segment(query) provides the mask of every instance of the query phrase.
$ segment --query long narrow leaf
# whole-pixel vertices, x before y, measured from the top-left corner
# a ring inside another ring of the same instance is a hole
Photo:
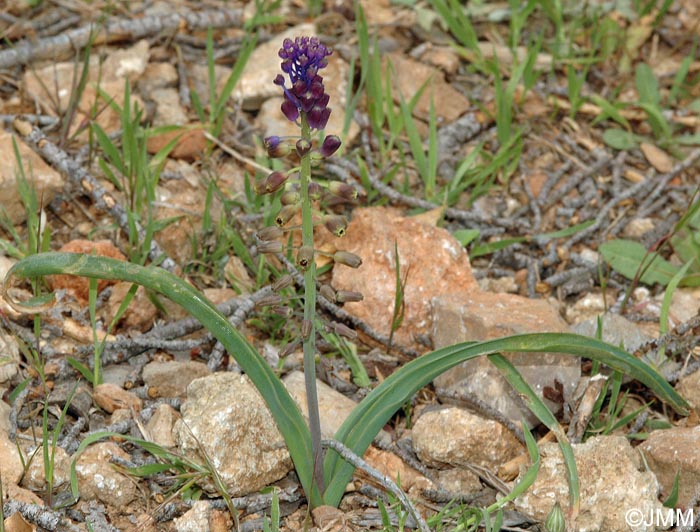
[[[341,441],[356,454],[362,455],[378,432],[412,395],[440,374],[461,362],[481,356],[504,352],[553,352],[588,358],[599,361],[643,383],[678,412],[686,414],[688,406],[684,399],[651,367],[631,355],[622,349],[591,338],[567,333],[540,333],[519,335],[477,343],[465,343],[447,347],[424,355],[410,362],[383,381],[378,387],[371,391],[349,416],[335,435],[335,439]],[[328,452],[325,462],[327,489],[325,495],[326,504],[338,505],[346,485],[353,475],[353,468],[342,461],[336,453]]]
[[[13,277],[32,278],[55,274],[67,274],[95,278],[132,282],[164,295],[184,308],[207,328],[236,360],[264,398],[286,443],[302,485],[313,506],[322,504],[321,495],[312,483],[312,471],[313,457],[308,427],[299,409],[280,380],[253,347],[202,294],[183,280],[159,268],[142,266],[109,258],[68,253],[43,253],[31,256],[15,264],[6,277],[5,286]]]

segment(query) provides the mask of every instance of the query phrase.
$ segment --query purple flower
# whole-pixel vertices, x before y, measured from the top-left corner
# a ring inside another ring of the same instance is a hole
[[[275,78],[274,83],[281,86],[284,92],[284,101],[280,109],[290,121],[296,121],[301,113],[305,113],[310,127],[314,129],[323,129],[327,124],[331,111],[328,107],[329,95],[325,93],[323,78],[317,74],[319,70],[326,67],[328,63],[326,58],[333,52],[321,43],[318,38],[305,36],[292,39],[285,39],[282,47],[279,51],[279,55],[282,60],[281,67],[282,71],[289,76],[291,87],[285,87],[285,77],[280,74]]]

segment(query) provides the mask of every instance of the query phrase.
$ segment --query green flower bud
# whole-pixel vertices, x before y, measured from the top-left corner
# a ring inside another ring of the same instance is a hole
[[[290,143],[278,136],[271,136],[264,139],[263,144],[270,158],[280,158],[285,156],[291,152],[291,148]]]
[[[353,253],[347,251],[339,250],[333,255],[333,259],[335,263],[342,264],[348,266],[352,268],[358,268],[362,263],[362,259],[357,255]]]
[[[317,183],[312,180],[308,185],[308,189],[309,197],[312,201],[316,201],[321,199],[323,192],[323,187]]]
[[[297,264],[302,271],[306,271],[311,265],[314,259],[314,249],[309,246],[302,246],[299,250],[297,254]]]
[[[300,205],[289,205],[283,206],[277,215],[275,219],[275,223],[280,227],[286,225],[294,216],[300,209]]]
[[[557,501],[555,503],[547,517],[544,525],[546,532],[565,532],[566,528],[566,522],[564,513],[561,507]]]
[[[283,358],[290,355],[294,350],[298,348],[301,343],[301,339],[297,339],[292,342],[288,343],[285,347],[280,350],[278,356],[281,358]]]
[[[328,215],[324,217],[324,224],[327,229],[333,234],[338,237],[341,237],[345,235],[347,226],[347,221],[345,217],[340,215]]]
[[[280,199],[281,205],[295,205],[301,202],[301,194],[297,191],[291,190],[287,190],[281,195]]]
[[[358,195],[358,190],[354,187],[348,184],[338,181],[332,181],[328,183],[328,190],[329,192],[346,200],[351,201],[357,199]]]
[[[354,302],[358,302],[363,300],[363,296],[360,292],[352,291],[340,290],[336,292],[336,301],[339,303]]]
[[[264,241],[260,242],[257,246],[257,251],[262,254],[273,253],[283,253],[283,244],[278,241],[270,240],[272,241]]]
[[[284,232],[280,228],[276,226],[269,226],[260,230],[257,234],[258,238],[263,241],[267,241],[276,240],[283,236]]]
[[[335,302],[336,298],[335,290],[331,286],[327,284],[322,284],[319,289],[319,293],[329,301],[331,302]]]
[[[274,314],[283,317],[287,318],[291,318],[292,317],[294,312],[292,308],[287,306],[276,306],[271,309]]]

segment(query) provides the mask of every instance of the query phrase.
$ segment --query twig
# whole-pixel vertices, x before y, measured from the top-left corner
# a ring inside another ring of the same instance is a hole
[[[21,65],[37,60],[52,59],[71,53],[84,47],[92,40],[94,45],[128,40],[132,41],[167,31],[192,30],[237,26],[242,21],[243,9],[217,9],[198,12],[162,14],[131,19],[110,19],[103,27],[92,23],[77,29],[35,42],[27,39],[18,43],[13,47],[0,52],[0,69]]]
[[[19,512],[25,520],[50,531],[73,532],[80,532],[81,529],[68,521],[57,512],[47,507],[29,503],[25,503],[15,500],[9,500],[3,504],[3,512],[6,517]]]
[[[430,528],[417,509],[403,491],[387,476],[375,469],[342,443],[336,440],[322,440],[322,447],[333,449],[346,461],[365,472],[368,476],[377,482],[398,499],[415,520],[419,529],[423,532],[430,532]]]
[[[125,210],[118,202],[115,197],[104,188],[91,174],[81,167],[64,151],[49,140],[40,129],[18,119],[14,124],[17,130],[47,162],[66,175],[80,187],[88,193],[94,202],[96,207],[108,212],[117,222],[124,231],[129,232],[129,217]],[[169,272],[174,272],[177,267],[176,263],[170,258],[155,240],[151,239],[148,256],[150,260]],[[140,239],[144,239],[146,235],[145,230],[137,221],[133,221]]]

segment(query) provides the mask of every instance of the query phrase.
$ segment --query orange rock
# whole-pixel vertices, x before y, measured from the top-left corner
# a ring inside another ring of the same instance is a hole
[[[85,254],[107,257],[125,261],[126,257],[110,241],[101,241],[93,242],[86,240],[74,240],[64,245],[59,251],[63,252]],[[57,275],[47,276],[47,282],[53,291],[64,289],[80,303],[85,304],[88,302],[89,285],[89,279],[87,278],[61,274]],[[110,285],[115,284],[116,281],[108,280],[99,280],[97,287],[98,292]]]
[[[94,388],[93,395],[94,402],[104,410],[109,413],[113,413],[116,409],[132,408],[137,411],[142,410],[143,402],[139,397],[132,393],[124,390],[120,387],[114,384],[108,383],[98,385]]]
[[[204,134],[204,129],[200,126],[194,127],[180,128],[169,131],[150,137],[147,141],[147,149],[149,153],[154,154],[161,150],[174,139],[179,137],[174,147],[169,154],[170,158],[192,160],[199,158],[206,148],[207,140]]]

